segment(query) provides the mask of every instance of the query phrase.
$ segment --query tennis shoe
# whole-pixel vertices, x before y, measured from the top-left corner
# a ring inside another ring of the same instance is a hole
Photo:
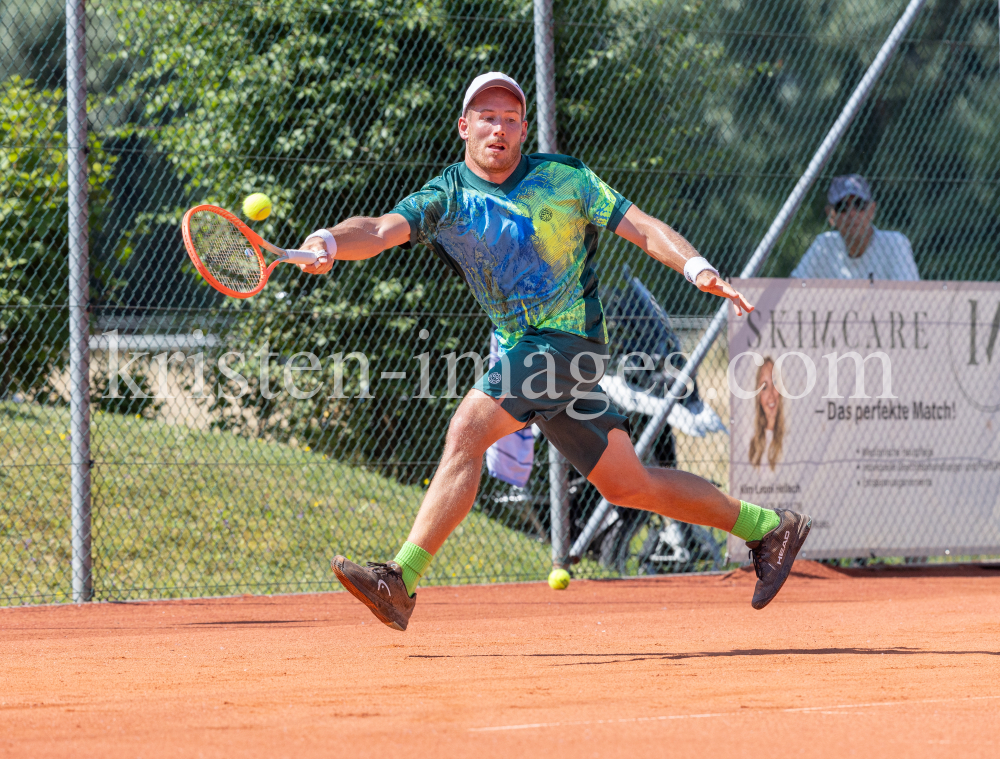
[[[759,610],[764,608],[778,593],[788,576],[794,561],[810,530],[812,521],[810,517],[788,510],[775,509],[780,518],[779,525],[759,540],[747,542],[757,578],[752,604],[753,608]]]
[[[402,576],[402,568],[395,562],[382,563],[368,562],[366,567],[362,567],[339,555],[332,560],[331,565],[338,579],[349,592],[365,604],[380,621],[396,630],[405,631],[415,604],[416,592],[411,597],[407,592]]]

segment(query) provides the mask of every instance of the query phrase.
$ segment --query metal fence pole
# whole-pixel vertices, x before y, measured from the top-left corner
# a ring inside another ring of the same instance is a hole
[[[554,54],[554,24],[552,0],[534,0],[534,46],[535,64],[538,150],[543,153],[557,153]]]
[[[565,568],[569,567],[570,531],[570,517],[568,505],[568,465],[565,459],[553,445],[549,442],[549,480],[550,490],[552,562],[554,567]]]
[[[538,151],[542,153],[557,153],[554,54],[554,25],[552,0],[534,0],[534,50],[535,60]],[[569,544],[568,463],[549,442],[551,533],[553,567],[568,567]]]
[[[741,273],[740,278],[753,277],[760,269],[780,235],[794,216],[806,194],[855,117],[926,0],[911,0],[907,7],[886,39],[877,55],[812,158],[809,164]],[[663,405],[647,425],[635,447],[639,459],[644,459],[662,430],[675,403],[686,392],[687,384],[694,375],[714,342],[726,326],[729,306],[728,301],[719,307],[708,329],[687,361],[683,370],[672,385]],[[570,551],[571,560],[578,561],[601,526],[612,504],[603,498]]]
[[[72,600],[77,603],[91,600],[93,593],[91,543],[90,415],[89,403],[88,208],[86,37],[85,0],[66,0],[67,124],[69,263],[69,331],[71,406],[71,458]]]

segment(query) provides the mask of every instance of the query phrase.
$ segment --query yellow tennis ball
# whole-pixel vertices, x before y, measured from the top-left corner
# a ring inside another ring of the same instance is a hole
[[[571,578],[570,574],[565,569],[559,568],[554,568],[548,576],[548,583],[551,588],[555,590],[561,590],[566,588],[569,586]]]
[[[243,203],[243,212],[245,216],[254,221],[260,221],[266,219],[270,214],[272,210],[272,205],[270,199],[264,193],[255,193],[246,197]]]

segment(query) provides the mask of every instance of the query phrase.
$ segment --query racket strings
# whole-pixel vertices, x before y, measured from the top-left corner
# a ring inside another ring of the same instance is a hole
[[[205,211],[194,213],[190,219],[190,236],[197,255],[211,276],[224,286],[236,292],[246,293],[255,290],[261,283],[264,273],[263,263],[249,240],[230,222],[216,213]]]

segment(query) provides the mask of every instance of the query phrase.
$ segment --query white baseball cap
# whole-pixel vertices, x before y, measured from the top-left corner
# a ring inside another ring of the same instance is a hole
[[[864,178],[859,173],[834,177],[829,188],[827,197],[829,205],[834,205],[845,198],[851,196],[855,196],[866,202],[872,199],[870,187]]]
[[[503,87],[518,97],[526,114],[526,99],[522,89],[516,81],[502,72],[489,72],[477,76],[468,87],[464,97],[462,110],[464,114],[472,100],[484,90],[495,87]]]

